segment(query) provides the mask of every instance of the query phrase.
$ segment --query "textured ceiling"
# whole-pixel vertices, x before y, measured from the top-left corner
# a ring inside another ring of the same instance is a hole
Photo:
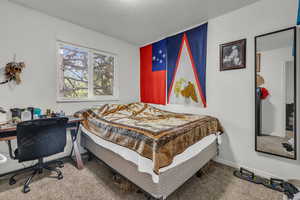
[[[206,21],[211,18],[218,16],[258,1],[259,0],[10,0],[10,1],[38,10],[51,16],[57,17],[73,23],[137,45],[142,45],[159,39],[179,31]]]

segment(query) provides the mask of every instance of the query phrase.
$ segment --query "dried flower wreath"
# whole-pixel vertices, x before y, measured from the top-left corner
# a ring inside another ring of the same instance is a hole
[[[4,71],[5,79],[2,83],[1,81],[0,84],[5,84],[11,81],[15,81],[17,85],[21,83],[21,80],[20,75],[23,69],[24,67],[25,69],[25,63],[23,62],[17,62],[13,61],[6,64]]]

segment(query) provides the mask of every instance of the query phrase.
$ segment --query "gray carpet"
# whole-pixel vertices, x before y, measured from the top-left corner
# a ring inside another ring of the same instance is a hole
[[[15,186],[9,186],[7,178],[0,179],[0,199],[3,200],[86,200],[142,200],[146,199],[143,194],[132,192],[122,192],[112,181],[112,172],[100,162],[95,160],[90,162],[86,162],[84,170],[77,170],[72,164],[67,162],[62,170],[64,175],[64,179],[59,181],[55,179],[46,177],[50,174],[43,174],[36,177],[31,185],[31,191],[27,194],[21,193],[21,185],[25,180],[21,178]],[[233,169],[229,167],[215,163],[214,162],[205,175],[200,178],[194,176],[169,197],[168,200],[282,200],[282,194],[265,188],[236,178],[232,175]]]

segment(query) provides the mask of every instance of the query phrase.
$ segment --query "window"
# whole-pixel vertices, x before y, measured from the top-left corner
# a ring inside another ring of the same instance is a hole
[[[113,54],[78,46],[72,45],[66,43],[58,42],[58,78],[59,76],[58,85],[58,101],[73,101],[108,100],[116,100],[118,96],[117,92],[116,73],[116,56]]]

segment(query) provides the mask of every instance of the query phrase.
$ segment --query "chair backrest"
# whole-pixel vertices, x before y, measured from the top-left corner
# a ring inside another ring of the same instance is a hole
[[[18,158],[19,162],[28,161],[50,156],[58,153],[63,152],[66,145],[66,130],[68,118],[51,118],[49,119],[42,119],[27,121],[22,122],[17,125],[17,132]]]

